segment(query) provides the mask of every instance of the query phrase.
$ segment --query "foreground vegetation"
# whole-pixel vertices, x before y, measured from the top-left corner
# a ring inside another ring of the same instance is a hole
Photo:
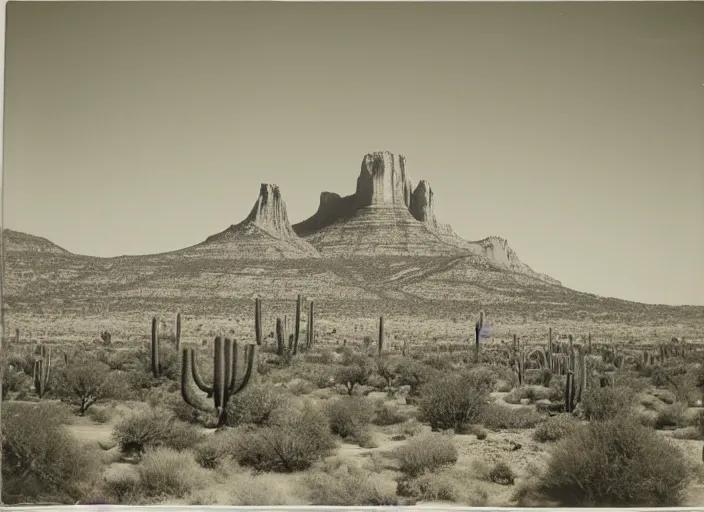
[[[314,334],[314,307],[297,303],[293,323],[278,321],[272,336],[264,336],[260,303],[256,303],[253,341],[242,344],[219,336],[214,342],[195,345],[181,341],[180,316],[170,332],[154,319],[151,343],[142,347],[114,342],[106,331],[93,343],[70,347],[14,344],[5,352],[2,394],[3,494],[4,503],[222,504],[239,505],[386,505],[445,502],[474,506],[677,506],[702,484],[704,352],[679,340],[643,351],[593,345],[549,334],[547,345],[526,347],[517,336],[512,344],[460,347],[439,353],[430,343],[425,350],[411,350],[401,341],[387,343],[381,319],[378,336],[355,343],[320,344]]]

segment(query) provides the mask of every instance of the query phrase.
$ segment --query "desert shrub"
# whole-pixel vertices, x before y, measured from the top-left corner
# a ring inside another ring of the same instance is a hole
[[[655,432],[638,424],[632,416],[589,423],[579,428],[558,443],[551,455],[546,472],[541,476],[538,492],[563,506],[615,507],[626,506],[675,506],[681,502],[689,482],[689,471],[683,454]]]
[[[474,373],[450,374],[433,380],[423,385],[420,392],[419,411],[421,420],[428,422],[433,429],[459,429],[462,425],[475,422],[482,408],[487,402],[489,395],[489,388],[482,376]]]
[[[247,388],[241,392],[230,397],[227,407],[226,412],[227,417],[226,421],[228,426],[247,425],[263,426],[267,425],[274,411],[284,403],[285,398],[280,390],[269,386],[261,385],[254,385]]]
[[[341,365],[336,371],[334,377],[335,383],[345,387],[349,395],[353,394],[355,387],[365,385],[367,382],[372,372],[371,367],[364,361],[357,360],[348,365]]]
[[[369,425],[374,415],[374,410],[373,406],[368,399],[361,397],[344,396],[330,401],[326,404],[325,411],[328,418],[331,431],[342,438],[361,444],[367,444],[370,439],[370,434]]]
[[[269,425],[258,429],[240,430],[235,437],[237,444],[235,456],[238,464],[262,471],[294,472],[307,469],[315,462],[328,455],[335,446],[335,440],[331,433],[327,417],[310,402],[305,401],[302,405],[290,403],[275,412],[270,420]]]
[[[138,467],[141,491],[147,496],[154,497],[170,496],[171,497],[180,498],[191,492],[204,482],[203,470],[198,465],[190,452],[182,452],[165,447],[149,449],[144,455],[143,459]]]
[[[458,455],[453,439],[450,435],[433,432],[414,436],[403,445],[393,450],[393,456],[398,461],[400,471],[409,476],[416,476],[425,471],[433,471],[447,465],[452,465],[457,461]]]
[[[3,368],[2,391],[2,399],[5,400],[10,393],[22,393],[29,389],[32,383],[31,378],[20,369],[7,365]]]
[[[230,489],[231,505],[243,507],[266,507],[303,504],[293,496],[291,496],[288,490],[275,475],[267,474],[253,474],[247,471],[239,472],[233,477],[228,478],[228,486]]]
[[[381,357],[376,360],[376,372],[384,381],[386,390],[391,390],[392,387],[397,374],[397,366],[387,357]]]
[[[532,428],[546,420],[546,417],[532,408],[511,408],[495,404],[486,404],[481,410],[478,420],[484,427],[494,430],[517,429],[525,429]]]
[[[75,503],[92,484],[99,465],[97,453],[81,446],[76,438],[62,426],[63,421],[61,409],[54,407],[47,407],[43,404],[26,406],[10,403],[2,403],[2,499],[5,504],[28,502],[46,502]]]
[[[512,469],[503,461],[498,461],[491,469],[488,474],[489,480],[495,483],[506,485],[513,485],[515,481],[516,476]]]
[[[203,412],[186,403],[179,392],[171,392],[164,386],[149,389],[144,399],[148,405],[152,408],[158,409],[163,408],[167,409],[175,415],[177,419],[189,423],[200,423],[201,417],[205,415]]]
[[[397,506],[398,501],[394,493],[381,488],[377,482],[378,477],[372,473],[352,464],[341,464],[333,467],[325,467],[321,470],[315,471],[305,476],[304,483],[308,490],[309,498],[313,505],[340,506]]]
[[[55,382],[54,393],[60,400],[78,407],[78,411],[82,416],[94,404],[109,398],[119,398],[124,396],[125,388],[122,384],[118,374],[110,372],[110,368],[103,363],[82,361],[68,367],[63,368],[59,371]]]
[[[553,375],[552,371],[548,368],[542,368],[539,373],[537,381],[541,385],[547,388],[551,386],[550,385]]]
[[[401,412],[395,404],[385,403],[382,399],[375,403],[374,416],[372,421],[375,425],[384,426],[398,424],[402,423],[408,419],[407,415]]]
[[[288,391],[294,395],[307,395],[311,393],[315,390],[314,384],[308,380],[304,379],[296,379],[287,386]]]
[[[142,455],[148,448],[167,447],[176,450],[184,450],[192,447],[201,441],[203,435],[194,426],[180,421],[169,411],[165,409],[151,409],[135,413],[123,420],[114,427],[113,438],[119,445],[122,453],[133,455]]]
[[[104,480],[101,486],[102,494],[107,497],[110,503],[123,504],[139,503],[140,499],[140,483],[138,475],[130,473],[124,473],[118,475],[109,477]]]
[[[458,502],[462,493],[462,488],[455,479],[443,471],[437,472],[425,471],[416,477],[399,480],[397,486],[397,493],[401,496],[405,496],[412,497],[418,500],[433,502],[439,501]]]
[[[658,413],[656,418],[654,427],[657,429],[668,427],[685,427],[687,422],[685,417],[687,406],[681,403],[675,403],[665,407],[660,411]]]
[[[558,441],[575,430],[579,425],[574,416],[567,414],[560,414],[549,418],[544,422],[538,425],[533,435],[533,439],[538,442],[547,442]]]
[[[414,359],[404,359],[398,363],[396,370],[396,386],[410,386],[409,396],[415,396],[422,386],[433,379],[444,374]]]
[[[113,416],[113,411],[107,408],[103,407],[104,408],[91,408],[88,412],[88,416],[95,422],[101,424],[109,423]]]
[[[591,421],[603,421],[621,416],[630,414],[633,410],[634,394],[630,389],[613,387],[604,387],[602,388],[590,388],[583,393],[581,404],[583,409],[583,413],[585,418]]]
[[[520,386],[522,387],[515,388],[504,397],[504,402],[512,404],[517,404],[521,403],[521,400],[527,399],[532,403],[539,400],[549,400],[554,401],[559,399],[559,395],[555,388],[538,386]]]
[[[206,437],[193,448],[195,461],[202,467],[208,469],[215,469],[221,466],[227,460],[233,457],[237,446],[232,433],[228,431],[217,431]]]

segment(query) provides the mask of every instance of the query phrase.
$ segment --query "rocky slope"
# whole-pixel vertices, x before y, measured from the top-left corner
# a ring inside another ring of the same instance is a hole
[[[244,259],[278,259],[319,258],[320,256],[316,249],[297,235],[290,225],[285,204],[278,186],[262,183],[258,197],[250,213],[243,221],[207,238],[204,242],[181,251],[185,257],[214,257]]]

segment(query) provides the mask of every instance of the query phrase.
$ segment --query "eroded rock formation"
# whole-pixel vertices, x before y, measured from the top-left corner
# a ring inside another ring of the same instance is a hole
[[[388,151],[368,153],[363,159],[361,170],[357,183],[356,196],[360,207],[375,205],[396,205],[408,208],[410,204],[412,189],[412,183],[406,171],[405,156],[392,154]]]
[[[435,217],[433,205],[433,193],[429,183],[425,180],[421,180],[413,192],[411,198],[409,209],[412,216],[417,220],[423,223],[432,230],[438,230],[438,223]]]
[[[201,255],[205,252],[209,255],[227,258],[266,259],[320,257],[318,251],[309,243],[299,237],[293,229],[289,221],[285,203],[278,186],[264,183],[260,187],[259,195],[249,215],[241,222],[231,226],[222,232],[208,237],[203,243],[186,250],[189,255]]]

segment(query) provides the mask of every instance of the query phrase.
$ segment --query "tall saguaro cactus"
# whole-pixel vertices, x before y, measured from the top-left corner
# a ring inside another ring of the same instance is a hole
[[[484,323],[484,312],[480,311],[478,320],[475,325],[475,363],[479,363],[479,348],[480,336]]]
[[[152,317],[151,338],[151,369],[153,376],[157,378],[161,376],[161,367],[159,358],[160,354],[159,337],[159,328],[158,321],[156,316]]]
[[[177,313],[176,317],[175,330],[175,338],[174,340],[177,352],[178,351],[180,351],[181,331],[181,314]]]
[[[52,359],[51,356],[51,350],[42,344],[40,345],[39,358],[34,361],[33,370],[33,379],[35,391],[40,400],[44,395],[48,387]]]
[[[381,356],[383,351],[384,343],[384,317],[380,316],[379,322],[379,326],[378,349],[378,355]]]
[[[190,395],[189,378],[192,377],[197,387],[209,398],[213,398],[214,410],[218,417],[218,426],[223,426],[227,421],[226,410],[230,398],[244,390],[250,382],[252,375],[255,370],[256,353],[258,348],[257,344],[248,344],[243,347],[228,338],[223,339],[218,336],[215,340],[213,363],[213,385],[207,385],[199,373],[195,349],[191,348],[182,348],[181,381],[181,392],[183,400],[190,406],[205,412],[212,412],[213,408],[207,406]],[[245,360],[243,376],[239,375],[239,360],[241,354]]]
[[[309,311],[307,321],[307,333],[306,348],[309,349],[312,345],[314,341],[313,328],[314,330],[314,305],[313,301],[310,301],[309,306]]]
[[[283,325],[281,318],[277,318],[276,323],[276,329],[277,351],[277,355],[282,356],[284,355],[286,349],[285,342],[285,338],[284,340],[285,335]]]
[[[261,305],[261,299],[256,297],[255,302],[255,330],[256,344],[261,345],[263,340],[262,333]]]
[[[552,328],[549,328],[548,339],[547,361],[547,365],[550,370],[554,372],[553,363],[553,343]]]
[[[297,297],[296,305],[295,322],[295,329],[294,334],[292,355],[296,355],[298,350],[298,346],[300,331],[301,307],[301,296],[300,293]]]

